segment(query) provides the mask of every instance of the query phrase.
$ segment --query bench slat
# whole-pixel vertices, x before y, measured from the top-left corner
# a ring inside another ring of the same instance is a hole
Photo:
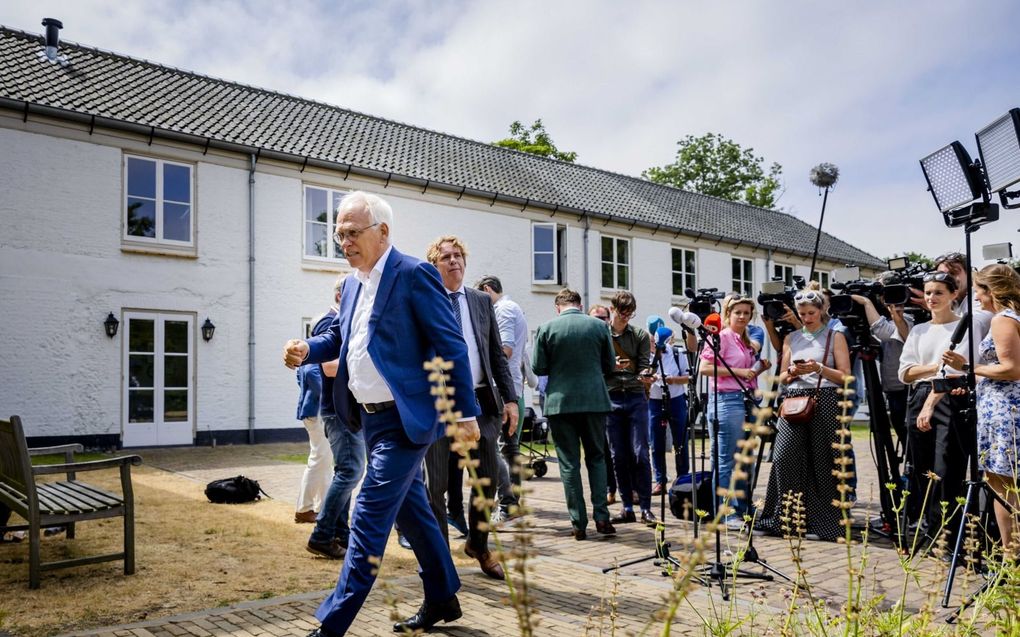
[[[37,485],[36,496],[40,512],[48,514],[67,514],[75,512],[67,508],[67,504],[59,500],[53,498],[49,492],[42,489],[42,485]]]
[[[39,492],[44,490],[54,498],[66,503],[68,507],[77,512],[86,512],[94,510],[108,508],[105,504],[91,501],[72,490],[67,488],[67,482],[58,482],[39,486]]]
[[[107,507],[120,506],[123,502],[121,497],[113,493],[104,490],[87,483],[75,480],[64,483],[67,489],[72,490],[84,497],[103,503]]]

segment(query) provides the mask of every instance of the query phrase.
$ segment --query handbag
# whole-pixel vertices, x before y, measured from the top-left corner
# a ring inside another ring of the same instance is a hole
[[[814,416],[816,405],[816,397],[813,395],[804,395],[785,398],[780,408],[780,416],[788,423],[792,425],[809,423]],[[830,328],[827,338],[822,359],[823,364],[828,357],[829,347],[831,341],[832,331]],[[815,390],[818,390],[822,381],[822,376],[819,371],[819,377]]]

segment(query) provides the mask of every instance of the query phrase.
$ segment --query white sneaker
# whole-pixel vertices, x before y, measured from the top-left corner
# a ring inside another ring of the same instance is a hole
[[[745,524],[743,519],[735,516],[731,516],[726,518],[725,524],[727,529],[733,531],[739,531],[744,528]]]
[[[804,537],[805,540],[814,541],[818,541],[821,539],[820,538],[817,534],[813,533],[806,533]]]

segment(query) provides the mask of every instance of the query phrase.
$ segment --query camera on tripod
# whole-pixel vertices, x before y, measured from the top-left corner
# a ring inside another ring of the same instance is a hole
[[[704,288],[698,289],[696,293],[692,288],[686,288],[684,292],[685,296],[690,299],[687,310],[696,315],[703,321],[708,316],[714,312],[717,302],[725,297],[726,293],[718,291],[718,288]]]
[[[894,273],[885,283],[882,295],[883,300],[886,304],[903,306],[904,313],[912,317],[915,325],[929,321],[931,316],[927,309],[911,304],[912,295],[911,289],[924,290],[924,276],[931,271],[922,263],[910,263],[908,257],[897,257],[888,260],[888,269]]]
[[[780,338],[784,338],[789,333],[795,330],[796,326],[791,324],[783,319],[788,310],[796,314],[795,296],[798,291],[803,289],[805,284],[803,277],[795,276],[791,278],[795,284],[788,286],[782,279],[776,279],[763,283],[757,301],[762,308],[762,315],[764,319],[772,321]]]

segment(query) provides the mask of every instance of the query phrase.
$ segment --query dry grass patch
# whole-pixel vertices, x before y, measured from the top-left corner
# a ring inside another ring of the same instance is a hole
[[[136,502],[137,573],[126,577],[120,561],[44,573],[40,590],[28,590],[28,542],[0,545],[0,630],[20,635],[43,635],[133,622],[226,605],[242,601],[327,589],[335,584],[341,563],[314,557],[303,548],[312,526],[294,524],[292,503],[269,499],[246,505],[213,505],[203,496],[204,485],[184,477],[142,465],[133,472]],[[79,523],[76,540],[68,541],[62,534],[42,541],[44,562],[74,556],[119,551],[123,541],[120,519]],[[395,533],[391,538],[382,574],[400,576],[415,573],[416,564],[412,555],[397,546]],[[116,472],[99,472],[88,475],[88,481],[113,491],[120,491]]]

